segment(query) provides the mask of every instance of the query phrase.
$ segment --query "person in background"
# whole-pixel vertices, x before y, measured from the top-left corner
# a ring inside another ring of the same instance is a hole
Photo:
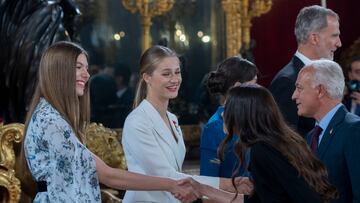
[[[329,181],[339,190],[340,197],[330,202],[333,203],[353,203],[360,202],[360,128],[360,117],[348,112],[342,103],[341,103],[345,86],[344,77],[341,67],[335,62],[328,60],[317,60],[304,67],[300,72],[296,82],[296,88],[292,96],[297,105],[298,110],[297,113],[301,116],[310,117],[316,119],[316,127],[307,135],[306,139],[313,152],[325,165],[329,173]]]
[[[295,23],[295,34],[298,46],[296,53],[287,65],[277,73],[270,85],[269,89],[273,95],[286,121],[303,136],[304,136],[313,128],[315,123],[314,119],[298,116],[295,102],[290,98],[295,89],[295,82],[299,72],[304,66],[309,64],[313,60],[325,58],[333,61],[334,53],[341,46],[339,24],[339,16],[332,10],[317,5],[313,5],[300,10]]]
[[[116,91],[117,93],[117,85],[115,81],[114,74],[114,68],[111,66],[102,67],[101,71],[97,74],[91,77],[90,82],[90,86],[91,112],[91,119],[90,117],[91,122],[102,123],[105,127],[112,128],[120,128],[121,124],[118,118],[118,109]]]
[[[256,83],[257,79],[257,69],[255,65],[247,60],[236,56],[228,58],[219,64],[217,70],[210,73],[208,78],[207,85],[210,93],[214,95],[220,95],[220,100],[221,106],[219,106],[217,110],[212,116],[204,127],[201,137],[201,141],[200,150],[201,154],[200,159],[200,175],[219,177],[231,177],[237,166],[238,165],[237,158],[233,150],[233,145],[237,140],[237,136],[234,136],[224,153],[225,153],[222,163],[217,155],[218,149],[226,135],[223,130],[223,119],[221,115],[224,110],[223,104],[224,105],[226,94],[231,87],[245,83]],[[241,167],[238,175],[243,176],[248,176],[247,170],[243,167]]]
[[[208,77],[209,79],[210,71],[203,76],[203,77],[199,85],[196,89],[194,99],[194,107],[197,117],[198,122],[202,129],[211,117],[213,114],[221,104],[220,103],[219,95],[211,95],[208,88],[207,87]]]
[[[235,87],[229,90],[224,109],[224,128],[227,135],[224,142],[220,147],[220,155],[223,155],[226,145],[236,136],[240,137],[233,147],[241,162],[244,161],[245,148],[251,148],[251,152],[250,165],[249,169],[254,182],[254,192],[250,196],[239,193],[236,196],[199,183],[195,181],[191,181],[194,188],[202,195],[221,203],[232,202],[253,202],[302,203],[306,202],[317,203],[329,201],[337,195],[336,188],[330,185],[327,176],[327,171],[323,163],[312,154],[304,139],[287,125],[274,99],[269,91],[265,88],[258,85],[254,85],[249,84]]]
[[[42,55],[38,75],[38,81],[25,124],[25,134],[22,155],[26,160],[28,169],[26,173],[30,172],[37,185],[38,192],[33,202],[101,202],[99,182],[111,187],[118,189],[145,190],[164,190],[172,193],[185,203],[198,197],[191,190],[189,186],[181,187],[177,185],[176,181],[168,178],[154,177],[147,176],[109,167],[85,146],[86,140],[84,133],[86,126],[89,122],[90,112],[88,81],[89,77],[88,68],[88,55],[80,46],[70,42],[58,42],[49,47]]]
[[[118,120],[117,122],[121,123],[120,124],[119,128],[123,128],[124,123],[127,116],[131,111],[134,98],[134,90],[129,87],[129,82],[131,74],[130,70],[126,65],[122,64],[115,67],[114,76],[117,87],[117,91],[116,93],[118,110],[117,108]]]
[[[128,169],[130,171],[153,176],[163,176],[178,179],[188,177],[191,175],[185,174],[181,172],[183,163],[185,156],[185,146],[181,129],[176,116],[168,111],[169,100],[177,97],[182,80],[179,59],[174,51],[166,47],[156,45],[146,50],[142,56],[140,62],[140,80],[135,94],[134,109],[126,119],[123,130],[122,141],[122,145],[125,153]],[[178,201],[169,193],[157,191],[127,191],[123,201],[124,203],[137,202],[148,202],[169,203]],[[233,189],[231,180],[217,177],[190,176],[203,183],[204,183],[216,188],[227,190]],[[242,192],[250,193],[251,185],[247,178],[238,178],[236,184]]]
[[[353,57],[350,63],[350,65],[347,71],[349,81],[346,84],[346,93],[344,97],[343,102],[349,112],[353,113],[359,116],[360,116],[360,56],[355,56],[357,57]]]

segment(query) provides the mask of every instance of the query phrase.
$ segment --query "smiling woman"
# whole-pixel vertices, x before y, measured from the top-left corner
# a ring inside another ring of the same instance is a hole
[[[180,85],[182,81],[179,64],[179,60],[175,52],[166,47],[160,46],[153,46],[144,53],[140,61],[140,80],[138,86],[134,105],[135,109],[131,112],[127,118],[123,129],[122,142],[126,158],[129,171],[141,173],[146,175],[163,176],[178,179],[190,176],[181,172],[183,162],[185,155],[185,148],[183,136],[176,116],[167,111],[169,100],[177,97]],[[154,191],[127,191],[124,198],[124,202],[178,202],[170,193]],[[225,179],[216,177],[196,176],[191,176],[198,181],[216,188],[227,190],[233,189],[230,179]]]
[[[88,72],[88,65],[87,58],[85,54],[80,54],[77,59],[76,64],[76,90],[77,96],[83,96],[84,92],[85,85],[87,82],[90,76]]]
[[[23,156],[27,162],[28,170],[37,183],[37,195],[34,202],[48,202],[52,201],[59,202],[101,202],[100,195],[99,182],[116,189],[146,190],[162,190],[180,195],[176,196],[183,201],[188,201],[196,197],[189,187],[178,187],[176,181],[167,178],[151,177],[133,173],[109,167],[83,144],[86,125],[89,124],[90,114],[88,84],[89,75],[87,69],[88,65],[86,52],[78,45],[68,42],[59,42],[49,47],[42,56],[38,75],[39,79],[26,120]]]
[[[158,98],[161,100],[167,100],[176,98],[178,93],[179,88],[182,81],[180,69],[179,60],[176,56],[172,56],[163,59],[157,66],[157,68],[151,74],[145,73],[143,76],[145,82],[150,86],[147,96],[147,98],[151,100]]]

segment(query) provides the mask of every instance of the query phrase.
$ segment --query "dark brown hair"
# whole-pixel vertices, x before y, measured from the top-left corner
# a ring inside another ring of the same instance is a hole
[[[219,154],[222,159],[227,144],[230,142],[235,134],[240,137],[233,147],[242,164],[244,159],[244,149],[259,142],[263,142],[279,151],[283,155],[287,158],[289,162],[315,191],[320,195],[322,199],[326,201],[334,198],[337,194],[336,188],[331,185],[328,181],[328,174],[325,167],[313,154],[304,139],[290,128],[285,122],[270,92],[265,88],[258,85],[243,85],[229,89],[224,111],[224,122],[228,132],[226,138],[220,146]]]
[[[249,61],[240,57],[235,56],[226,59],[219,64],[217,70],[210,72],[207,82],[207,86],[211,94],[216,94],[218,93],[225,96],[228,90],[237,82],[243,83],[250,81],[254,79],[258,72],[258,71],[255,65]]]

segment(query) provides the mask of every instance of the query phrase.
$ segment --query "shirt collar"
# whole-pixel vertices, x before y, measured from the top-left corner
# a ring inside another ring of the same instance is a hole
[[[297,56],[305,65],[306,66],[308,65],[313,61],[311,60],[300,52],[298,51],[296,51],[295,56]]]
[[[324,132],[325,130],[329,124],[331,120],[337,111],[342,105],[342,103],[337,104],[334,108],[333,108],[322,118],[318,124],[323,130]]]

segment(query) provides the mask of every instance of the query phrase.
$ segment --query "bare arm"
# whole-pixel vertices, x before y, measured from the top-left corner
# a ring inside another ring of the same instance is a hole
[[[148,176],[119,169],[112,168],[107,165],[99,158],[95,155],[93,155],[96,161],[96,168],[100,182],[110,187],[118,189],[127,190],[136,190],[159,191],[167,191],[173,194],[178,194],[177,197],[180,200],[184,202],[191,201],[197,199],[197,196],[189,185],[190,179],[181,181],[185,184],[179,185],[177,181],[167,178],[158,177],[152,176]]]
[[[244,201],[244,197],[242,194],[238,194],[237,198],[234,200],[232,199],[236,196],[235,195],[234,193],[230,193],[225,191],[219,190],[210,186],[199,183],[192,179],[191,184],[193,186],[194,190],[198,191],[198,193],[204,198],[202,199],[207,199],[220,203],[226,203],[230,202],[243,203]],[[178,184],[182,184],[181,182]]]
[[[100,182],[110,187],[118,189],[127,190],[159,190],[168,191],[172,188],[176,181],[168,178],[163,178],[151,176],[147,176],[130,172],[124,170],[112,168],[105,164],[101,159],[94,155],[96,162],[96,167],[99,179]]]
[[[230,193],[225,191],[219,190],[207,185],[203,185],[199,192],[205,196],[209,199],[219,203],[226,203],[231,202],[238,203],[242,203],[244,202],[244,198],[243,194],[238,194],[237,198],[234,200],[232,199],[236,196],[235,195],[234,193]]]

